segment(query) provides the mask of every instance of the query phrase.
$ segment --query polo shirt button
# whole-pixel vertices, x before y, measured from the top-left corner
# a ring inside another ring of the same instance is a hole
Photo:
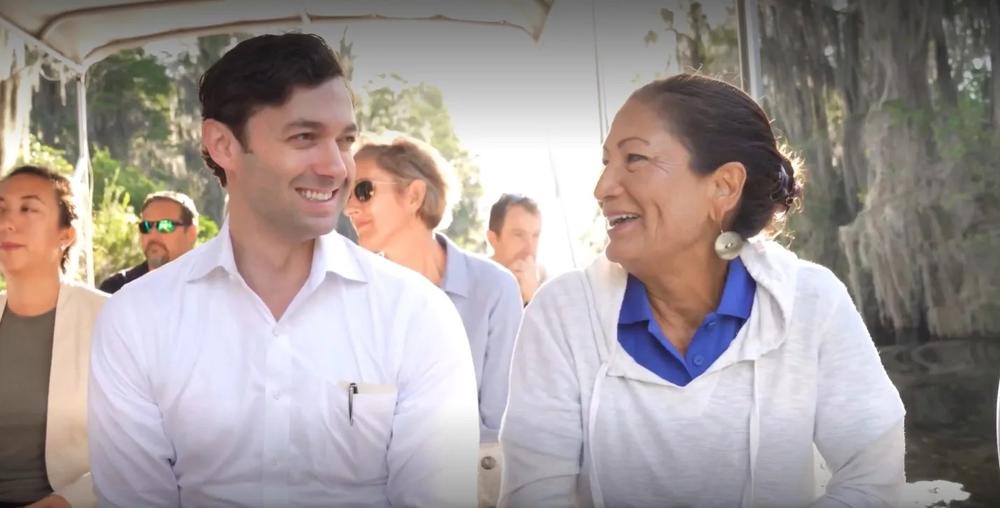
[[[701,366],[704,364],[705,360],[703,356],[701,355],[696,355],[693,360],[693,363],[697,366]]]

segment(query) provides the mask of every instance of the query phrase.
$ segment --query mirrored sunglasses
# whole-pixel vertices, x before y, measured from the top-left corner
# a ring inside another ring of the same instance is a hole
[[[178,221],[167,219],[155,221],[142,221],[138,223],[139,230],[141,234],[147,234],[154,230],[154,229],[160,233],[171,233],[176,230],[178,226],[187,226],[188,224]]]

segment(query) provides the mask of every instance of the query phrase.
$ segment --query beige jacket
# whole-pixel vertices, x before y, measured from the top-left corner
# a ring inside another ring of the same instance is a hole
[[[48,400],[45,458],[49,482],[56,494],[65,498],[73,508],[96,507],[89,467],[87,425],[87,392],[92,328],[98,313],[109,295],[73,282],[64,281],[61,286],[56,308]],[[5,292],[0,294],[0,320],[6,305],[7,297]]]

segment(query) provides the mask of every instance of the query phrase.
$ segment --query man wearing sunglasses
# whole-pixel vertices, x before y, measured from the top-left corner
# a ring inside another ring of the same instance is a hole
[[[105,292],[113,294],[126,284],[156,269],[190,251],[196,244],[198,212],[192,199],[183,193],[171,191],[163,191],[149,194],[144,201],[141,211],[141,220],[137,226],[145,261],[136,266],[118,272],[109,277],[100,284],[99,289]]]

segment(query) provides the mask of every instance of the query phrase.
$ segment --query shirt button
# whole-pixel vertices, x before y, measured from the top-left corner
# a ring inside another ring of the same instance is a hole
[[[705,358],[701,355],[696,355],[693,360],[693,363],[697,366],[701,366],[705,363]]]
[[[713,327],[716,323],[717,322],[713,319],[711,320],[709,320],[707,324],[707,327]]]
[[[482,458],[481,463],[481,467],[486,470],[491,470],[496,467],[496,459],[491,456],[487,456]]]
[[[280,393],[274,393],[272,397],[273,397],[274,400],[280,400],[281,396]]]

